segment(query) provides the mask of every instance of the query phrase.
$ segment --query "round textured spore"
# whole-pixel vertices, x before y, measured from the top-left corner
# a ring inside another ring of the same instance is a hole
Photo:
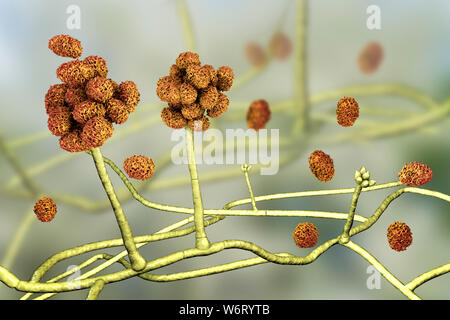
[[[132,81],[125,81],[120,84],[117,89],[118,93],[119,99],[124,102],[129,112],[133,112],[140,101],[140,93],[136,84]]]
[[[178,78],[180,81],[184,78],[185,74],[185,70],[180,68],[175,64],[173,64],[170,68],[169,74],[170,76]]]
[[[34,207],[33,210],[38,219],[42,222],[49,222],[54,219],[55,216],[57,212],[57,206],[53,199],[46,197],[42,197],[41,199],[36,202]]]
[[[71,119],[71,114],[67,106],[59,112],[56,112],[51,114],[48,119],[48,128],[53,135],[58,136],[62,136],[70,132],[72,124]]]
[[[346,127],[352,126],[356,120],[359,116],[359,106],[355,99],[351,97],[344,97],[338,101],[336,113],[337,117],[337,121],[341,126]]]
[[[162,121],[169,127],[175,129],[180,129],[185,127],[187,123],[187,120],[185,119],[180,111],[176,109],[168,107],[167,107],[162,110],[161,115]]]
[[[187,105],[191,104],[195,102],[197,98],[197,91],[194,87],[189,84],[185,83],[184,83],[180,85],[180,94],[181,102],[183,105]]]
[[[205,89],[201,90],[199,97],[199,102],[202,108],[209,110],[213,108],[216,104],[218,100],[219,94],[215,86],[210,86]]]
[[[412,243],[413,238],[412,237],[412,233],[409,227],[405,223],[401,222],[395,222],[388,227],[387,234],[388,242],[391,248],[396,251],[403,251],[407,249]]]
[[[379,67],[383,59],[383,47],[379,43],[375,42],[371,42],[366,45],[361,51],[358,57],[358,66],[361,71],[366,74],[374,73]]]
[[[303,223],[299,223],[295,229],[293,233],[293,237],[294,241],[299,248],[309,248],[313,247],[317,244],[318,240],[319,234],[315,225],[311,223],[307,222]]]
[[[107,74],[108,74],[108,70],[106,62],[102,57],[96,56],[87,56],[83,61],[84,64],[90,67],[94,70],[94,76],[99,76],[105,78],[106,78]]]
[[[245,54],[247,59],[251,65],[258,68],[263,66],[266,62],[266,54],[263,47],[260,45],[254,42],[249,42],[245,47]]]
[[[95,101],[99,102],[104,103],[112,97],[114,93],[114,87],[111,79],[108,79],[98,76],[88,81],[86,85],[86,93],[89,98]]]
[[[113,98],[112,98],[107,102],[106,109],[106,115],[108,119],[117,124],[121,124],[125,123],[128,119],[130,113],[125,103],[120,100]]]
[[[189,83],[193,86],[198,89],[202,89],[207,87],[210,82],[210,70],[207,68],[202,67],[198,65],[192,64],[186,69],[186,79],[188,83]]]
[[[246,116],[247,126],[252,129],[257,130],[264,128],[271,117],[271,112],[268,104],[266,100],[261,99],[259,100],[253,101],[250,105]]]
[[[217,77],[218,79],[217,88],[222,91],[228,91],[232,87],[234,76],[234,74],[231,68],[227,66],[221,66],[217,71]]]
[[[95,70],[91,67],[83,63],[77,59],[64,63],[57,69],[56,73],[58,78],[63,82],[67,84],[71,87],[79,87],[84,85],[84,84],[95,76]]]
[[[103,145],[107,139],[108,139],[112,136],[114,129],[112,123],[102,117],[96,117],[89,120],[85,125],[81,134],[82,139],[84,144],[90,147],[90,149],[99,147]]]
[[[49,116],[52,113],[56,112],[60,112],[61,110],[64,106],[65,95],[67,91],[67,87],[68,88],[66,84],[57,84],[50,86],[50,87],[45,96],[45,104],[46,112]]]
[[[66,93],[64,97],[65,101],[70,108],[72,109],[78,104],[82,102],[87,100],[87,96],[84,89],[85,88],[79,87],[75,88],[68,88]]]
[[[216,71],[212,65],[205,64],[202,68],[206,70],[207,70],[208,74],[209,72],[210,85],[215,86],[217,86],[218,80],[217,76],[217,72]]]
[[[282,33],[278,32],[272,36],[269,46],[271,51],[271,53],[276,59],[281,60],[285,60],[291,55],[292,51],[292,43],[289,37]]]
[[[48,45],[49,49],[53,51],[57,55],[62,57],[79,58],[82,54],[82,47],[80,41],[68,35],[57,35],[50,39]]]
[[[181,112],[184,118],[188,120],[192,120],[200,118],[203,114],[204,113],[204,109],[197,103],[194,103],[190,105],[186,105],[182,107]]]
[[[433,177],[433,173],[430,167],[424,164],[417,162],[413,162],[404,165],[398,174],[399,181],[403,184],[409,186],[422,186],[429,182]]]
[[[199,55],[197,53],[187,52],[182,52],[184,53],[180,53],[176,60],[176,65],[181,69],[185,69],[189,66],[193,64],[196,65],[200,65]]]
[[[213,118],[216,118],[223,114],[227,109],[229,104],[229,100],[227,96],[219,91],[217,102],[214,106],[214,107],[209,110],[207,110],[207,115]]]
[[[309,162],[309,167],[314,176],[321,181],[325,182],[330,180],[333,178],[335,170],[334,171],[334,166],[332,158],[327,154],[320,150],[316,150],[311,153],[308,160]]]
[[[180,82],[175,77],[171,76],[166,76],[159,79],[157,83],[156,93],[159,98],[163,101],[173,104],[181,104],[180,89]]]
[[[126,159],[123,164],[123,168],[130,178],[136,179],[144,181],[152,177],[154,171],[155,165],[151,158],[140,155],[138,156],[134,155]]]
[[[79,129],[75,129],[60,138],[59,143],[60,147],[64,150],[70,152],[80,152],[85,151],[91,149],[84,142],[81,137],[81,135],[82,131]]]
[[[104,105],[95,101],[90,100],[86,100],[76,105],[73,111],[73,116],[76,121],[81,124],[84,124],[94,117],[101,117],[105,116],[106,111]]]

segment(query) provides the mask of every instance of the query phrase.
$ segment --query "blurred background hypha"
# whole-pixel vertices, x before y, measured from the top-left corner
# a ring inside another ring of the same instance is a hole
[[[300,65],[298,22],[302,14],[297,1],[245,0],[211,1],[191,0],[115,1],[107,0],[41,1],[8,0],[0,2],[0,96],[0,132],[5,142],[16,155],[36,185],[46,192],[88,198],[94,205],[90,211],[60,201],[56,218],[50,223],[42,223],[28,214],[34,203],[12,165],[0,155],[0,168],[3,189],[0,195],[1,212],[0,257],[19,278],[28,279],[37,266],[54,253],[85,243],[121,237],[117,225],[90,157],[84,153],[70,154],[59,148],[58,139],[48,133],[44,97],[50,85],[61,82],[56,78],[55,69],[68,59],[55,56],[48,48],[48,40],[56,34],[68,34],[81,40],[84,56],[97,55],[107,60],[110,77],[119,81],[133,80],[139,87],[141,101],[127,123],[116,128],[117,139],[109,141],[103,147],[104,155],[119,164],[132,154],[143,154],[155,160],[155,175],[143,193],[149,200],[191,208],[192,197],[187,166],[171,165],[158,172],[158,159],[170,150],[172,130],[160,121],[159,115],[163,105],[155,93],[157,80],[166,74],[180,52],[191,50],[199,53],[201,61],[217,68],[225,64],[234,70],[235,86],[227,94],[231,104],[223,117],[212,123],[217,128],[247,128],[246,111],[252,100],[265,99],[272,108],[272,117],[266,128],[280,128],[280,138],[289,137],[303,95],[298,93],[298,68],[305,70],[309,124],[307,139],[280,149],[280,157],[298,149],[297,156],[281,165],[279,173],[273,176],[251,175],[253,192],[257,195],[296,191],[354,187],[353,172],[364,165],[378,183],[395,181],[402,166],[411,161],[423,162],[432,168],[435,178],[425,187],[448,194],[450,177],[450,116],[435,110],[449,99],[450,75],[450,19],[450,2],[445,0],[416,1],[376,1],[381,11],[381,30],[368,30],[366,8],[374,1],[348,0],[343,1],[323,0],[308,1],[305,56],[305,66]],[[266,264],[205,277],[166,283],[150,282],[137,278],[108,285],[100,296],[105,299],[404,299],[403,295],[382,278],[379,291],[367,285],[369,263],[347,248],[335,246],[313,263],[305,266],[286,266]],[[404,283],[424,272],[448,262],[450,214],[446,201],[408,193],[391,205],[382,217],[370,230],[355,237],[355,241],[369,251]],[[207,229],[210,240],[239,239],[250,241],[271,251],[305,255],[312,249],[298,249],[291,234],[299,222],[313,222],[319,229],[319,244],[339,234],[345,221],[309,218],[249,217],[230,217]],[[202,182],[202,174],[234,167],[199,165],[199,172],[205,208],[220,208],[229,201],[249,197],[243,174]],[[159,212],[134,201],[124,201],[123,205],[135,235],[150,234],[184,217],[180,214]],[[259,202],[258,209],[318,210],[348,212],[351,194],[336,196],[300,198]],[[185,260],[156,272],[165,274],[206,267],[254,256],[248,252],[230,250],[213,256]],[[319,182],[308,169],[308,155],[317,148],[333,156],[336,174],[328,183]],[[387,227],[395,221],[405,221],[412,230],[414,241],[406,251],[398,253],[390,249],[386,237]],[[336,102],[343,96],[353,96],[361,106],[360,115],[352,129],[336,125]],[[149,260],[193,246],[195,236],[183,238],[147,245],[140,250]],[[427,299],[449,298],[450,278],[447,274],[419,288],[416,293]],[[390,191],[362,193],[356,213],[368,217]],[[43,280],[49,279],[88,258],[80,256],[56,265]],[[72,5],[78,6],[81,14],[80,28],[68,29],[66,9]],[[19,226],[28,229],[15,256],[5,258]],[[0,299],[16,299],[23,294],[0,284]],[[86,291],[58,294],[54,299],[83,299]],[[111,174],[114,185],[123,190],[122,182]],[[122,266],[114,265],[107,272],[122,270]],[[112,248],[107,253],[115,254],[124,248]]]

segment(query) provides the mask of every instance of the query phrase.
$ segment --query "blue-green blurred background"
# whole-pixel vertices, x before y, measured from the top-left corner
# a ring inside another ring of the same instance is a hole
[[[100,0],[45,1],[3,0],[0,4],[0,129],[6,140],[45,130],[47,122],[44,105],[44,96],[50,85],[59,82],[54,71],[66,59],[55,56],[47,47],[48,39],[57,34],[70,34],[83,42],[83,56],[99,55],[107,60],[111,78],[117,81],[133,80],[140,87],[142,108],[158,101],[155,91],[157,79],[165,75],[179,53],[187,49],[175,0],[134,1]],[[309,2],[307,41],[308,88],[311,94],[342,87],[365,84],[394,83],[407,85],[425,92],[440,103],[450,97],[450,2],[445,0],[412,1],[316,0]],[[366,287],[368,262],[344,247],[335,246],[309,266],[286,266],[266,264],[222,274],[170,283],[152,283],[136,278],[108,285],[100,295],[100,299],[404,299],[403,295],[382,278],[381,289],[370,290]],[[360,144],[318,145],[284,167],[274,176],[251,175],[255,195],[295,191],[353,187],[353,171],[364,164],[378,183],[394,181],[402,165],[411,161],[424,162],[432,168],[435,177],[425,188],[450,194],[450,127],[448,116],[425,131],[416,130],[403,135]],[[369,251],[404,283],[430,269],[449,262],[450,214],[448,202],[415,194],[406,194],[392,204],[376,225],[353,239]],[[187,0],[187,7],[191,17],[197,50],[203,63],[231,66],[237,78],[251,69],[244,50],[246,43],[253,41],[266,46],[277,26],[295,42],[296,1],[242,0]],[[50,256],[62,250],[88,242],[120,237],[112,210],[87,212],[59,203],[56,219],[47,224],[34,220],[11,270],[20,279],[29,279],[34,269]],[[337,235],[343,226],[343,221],[325,221],[321,219],[230,217],[207,230],[211,240],[238,239],[251,241],[271,251],[305,255],[311,250],[297,248],[292,240],[292,232],[298,222],[309,221],[318,225],[321,243]],[[46,191],[80,195],[103,202],[106,198],[90,157],[82,154],[36,177],[36,182]],[[272,62],[265,71],[250,82],[229,93],[231,113],[234,101],[265,99],[270,103],[293,97],[294,58]],[[153,126],[103,147],[104,154],[119,164],[130,154],[143,154],[156,159],[170,148],[170,129],[159,122]],[[0,194],[0,258],[4,255],[14,232],[34,203],[31,199],[14,196],[5,191]],[[183,218],[182,214],[162,213],[130,200],[123,205],[135,235],[149,234]],[[201,184],[205,208],[219,208],[229,201],[249,197],[244,177]],[[351,195],[273,201],[257,204],[262,209],[299,209],[344,212],[348,210]],[[59,149],[57,138],[49,136],[31,145],[14,149],[24,167],[31,168],[48,158],[64,152]],[[218,255],[187,260],[158,271],[162,273],[180,272],[252,257],[248,252],[229,250]],[[315,149],[322,149],[334,158],[336,176],[327,184],[320,183],[308,172],[307,155]],[[375,74],[367,75],[358,70],[357,59],[360,49],[370,41],[378,41],[384,47],[384,60]],[[406,251],[399,253],[390,249],[386,239],[386,229],[394,221],[405,221],[412,229],[414,242]],[[190,187],[186,186],[172,189],[146,191],[143,196],[156,202],[192,206]],[[192,235],[181,239],[147,245],[141,250],[149,260],[192,246],[194,239]],[[445,275],[417,289],[417,294],[427,299],[448,299],[450,295],[450,275]],[[360,104],[424,111],[414,103],[390,96],[356,97]],[[359,201],[357,213],[368,217],[390,191],[363,193]],[[373,3],[381,7],[382,30],[366,29],[366,8]],[[68,30],[66,8],[73,3],[81,8],[81,30]],[[124,126],[116,126],[116,133],[143,118],[158,115],[160,108],[134,114]],[[188,176],[187,167],[171,166],[154,178],[160,180],[177,175]],[[86,255],[56,265],[45,280],[90,257]],[[5,185],[16,173],[0,154],[1,184]],[[287,134],[289,118],[276,116],[267,128],[280,128],[280,135]],[[15,299],[23,295],[0,284],[0,299]],[[83,299],[87,291],[59,294],[53,299]],[[222,128],[246,126],[244,116],[240,121],[214,123]],[[354,128],[345,129],[329,123],[323,130],[333,132],[357,129],[358,120]],[[315,107],[324,112],[335,109],[335,100]],[[361,112],[360,120],[376,119]],[[113,176],[113,184],[122,188],[121,181]],[[200,181],[202,173],[212,169],[200,165]],[[122,266],[114,266],[108,270],[121,270]]]

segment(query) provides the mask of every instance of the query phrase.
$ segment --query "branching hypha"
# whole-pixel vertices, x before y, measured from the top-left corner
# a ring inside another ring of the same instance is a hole
[[[300,1],[299,40],[294,52],[296,56],[296,72],[303,76],[296,77],[296,100],[272,104],[260,99],[243,104],[248,110],[227,108],[231,102],[223,92],[241,85],[262,71],[272,58],[283,59],[290,53],[289,39],[277,32],[270,44],[270,53],[247,74],[233,81],[234,76],[230,67],[216,69],[208,65],[201,66],[199,56],[191,51],[180,54],[175,64],[170,68],[169,75],[158,82],[158,96],[170,105],[164,106],[161,116],[148,119],[145,125],[162,122],[171,128],[185,130],[193,204],[191,209],[152,202],[144,198],[141,192],[145,187],[154,185],[153,174],[170,161],[166,158],[153,160],[147,155],[131,155],[123,163],[124,173],[115,163],[102,155],[100,148],[106,141],[112,142],[115,137],[113,124],[126,126],[129,113],[139,110],[139,90],[131,80],[118,84],[107,78],[108,71],[105,59],[93,56],[78,60],[82,53],[81,42],[68,36],[53,37],[48,46],[58,55],[76,59],[61,65],[57,74],[63,83],[52,86],[46,97],[46,110],[49,115],[48,129],[59,138],[60,147],[65,150],[61,162],[71,153],[85,155],[83,150],[91,156],[108,199],[104,202],[95,203],[83,198],[42,192],[31,178],[46,169],[24,170],[12,151],[14,146],[26,144],[39,138],[30,137],[10,143],[0,140],[1,151],[16,169],[27,190],[18,194],[32,197],[37,200],[34,211],[40,221],[47,222],[57,216],[55,203],[68,203],[87,210],[96,210],[112,207],[122,238],[85,244],[55,254],[37,268],[29,281],[20,280],[3,265],[0,269],[0,280],[8,286],[27,293],[22,298],[27,299],[34,293],[42,293],[36,299],[45,299],[61,292],[84,289],[89,289],[88,299],[96,299],[107,284],[135,277],[150,281],[166,282],[215,274],[264,263],[300,265],[312,263],[323,253],[335,245],[342,245],[356,252],[370,263],[395,287],[410,299],[418,299],[414,289],[431,279],[450,271],[450,263],[424,273],[406,284],[402,283],[366,250],[352,241],[351,237],[367,230],[374,225],[392,202],[404,193],[417,193],[450,202],[450,195],[417,187],[431,181],[433,173],[426,165],[414,162],[403,167],[393,182],[376,185],[367,169],[363,167],[354,173],[355,187],[343,189],[296,192],[255,196],[249,178],[250,166],[244,164],[240,170],[229,171],[229,176],[244,173],[251,198],[230,202],[221,209],[204,209],[199,183],[215,179],[221,172],[201,174],[197,172],[193,139],[196,130],[208,130],[211,118],[238,118],[247,121],[248,127],[257,130],[264,128],[274,113],[286,113],[296,119],[287,147],[295,146],[309,129],[308,119],[313,117],[309,110],[310,104],[328,100],[337,101],[336,117],[331,119],[335,124],[346,127],[354,124],[360,112],[358,104],[351,96],[392,93],[417,101],[428,109],[427,113],[392,125],[381,126],[371,130],[365,129],[358,138],[367,139],[409,131],[421,124],[436,121],[450,111],[450,101],[438,104],[425,95],[401,86],[373,86],[347,88],[308,97],[304,84],[305,65],[304,48],[304,29],[305,1]],[[313,224],[302,221],[293,232],[293,240],[301,248],[314,248],[307,256],[299,256],[289,253],[272,253],[255,244],[239,240],[209,242],[207,228],[231,215],[238,216],[282,216],[311,217],[342,220],[342,231],[338,237],[327,240]],[[188,214],[191,216],[150,235],[134,236],[121,204],[132,197],[146,207],[168,212]],[[348,213],[298,210],[258,210],[258,202],[279,199],[353,193]],[[163,275],[151,272],[187,258],[210,255],[232,248],[252,252],[257,257],[206,268]],[[102,264],[84,273],[74,281],[61,281],[76,271],[68,271],[42,283],[43,276],[56,264],[76,256],[123,245],[126,250],[113,256],[107,253],[94,254],[78,267],[81,271],[99,260],[106,260]],[[175,252],[154,260],[147,260],[138,249],[151,242],[185,236],[193,233],[196,240],[191,249]],[[389,194],[369,218],[355,214],[360,193],[406,185]],[[335,171],[332,158],[321,149],[310,153],[309,166],[312,174],[325,183],[333,178]],[[393,221],[384,238],[395,251],[406,250],[413,240],[411,230],[405,222]],[[369,45],[359,59],[362,70],[375,70],[381,56],[379,50],[372,55],[368,54]],[[125,184],[124,192],[115,189],[111,183],[107,165]],[[121,271],[98,276],[116,262],[125,268]],[[335,135],[334,142],[352,141],[354,135]],[[234,207],[250,203],[253,210],[239,210]],[[331,121],[327,116],[317,113],[313,116],[324,122]],[[128,178],[143,180],[144,184],[135,186]],[[302,150],[287,155],[285,163],[299,154]],[[187,27],[187,39],[192,43],[192,35]],[[17,182],[11,181],[10,188],[16,187]],[[320,139],[309,142],[311,147]],[[299,109],[291,108],[294,104],[298,103]],[[177,185],[177,180],[173,180],[172,185]]]

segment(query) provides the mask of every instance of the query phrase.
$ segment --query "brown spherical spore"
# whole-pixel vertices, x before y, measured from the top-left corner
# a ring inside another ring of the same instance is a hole
[[[180,91],[180,87],[181,83],[175,77],[171,76],[166,76],[159,79],[157,83],[156,93],[161,100],[173,104],[180,104],[181,102]]]
[[[215,86],[217,86],[218,81],[217,74],[217,73],[213,66],[207,64],[202,67],[202,68],[208,71],[210,80],[210,85]]]
[[[284,60],[288,58],[292,52],[292,43],[289,37],[283,33],[279,32],[276,32],[272,37],[269,46],[271,53],[276,59],[280,60]]]
[[[191,130],[196,131],[204,131],[208,129],[210,125],[210,121],[209,120],[206,116],[202,116],[202,117],[197,119],[191,120],[188,121],[188,125]]]
[[[87,96],[83,87],[77,87],[75,88],[68,88],[64,97],[64,99],[68,106],[72,109],[78,104],[86,100],[87,100]]]
[[[358,67],[363,73],[368,74],[375,72],[377,70],[383,59],[383,47],[379,43],[375,42],[371,42],[366,45],[360,52],[358,58]]]
[[[36,202],[34,207],[33,210],[37,217],[41,222],[48,222],[54,219],[55,216],[57,212],[57,206],[53,199],[46,197],[42,197],[41,199]]]
[[[68,35],[57,35],[50,39],[48,45],[49,49],[57,55],[62,57],[79,58],[82,54],[82,47],[80,41]]]
[[[341,126],[346,127],[353,126],[354,123],[359,116],[359,106],[355,99],[351,97],[344,97],[338,100],[336,113],[337,117],[337,121]]]
[[[309,167],[314,176],[321,181],[325,182],[330,180],[333,178],[335,170],[334,171],[334,166],[332,158],[327,154],[320,150],[316,150],[311,153],[308,159],[309,163]]]
[[[77,59],[64,63],[57,69],[56,73],[58,78],[63,82],[67,84],[71,87],[77,87],[82,86],[88,81],[93,78],[95,74],[95,70],[90,66],[85,64],[81,61]]]
[[[187,123],[187,120],[185,119],[180,111],[176,109],[168,107],[167,107],[162,110],[161,115],[162,121],[169,127],[175,129],[180,129],[185,127]]]
[[[191,104],[195,102],[197,98],[197,91],[194,87],[189,84],[185,83],[182,83],[179,88],[180,92],[180,96],[181,102],[183,105],[187,105]]]
[[[89,146],[90,149],[99,147],[103,145],[107,139],[108,139],[112,136],[114,129],[112,123],[106,119],[102,117],[94,117],[87,122],[84,126],[81,135],[82,140],[85,145]]]
[[[197,53],[187,52],[182,52],[184,53],[180,53],[176,60],[176,65],[181,69],[185,69],[189,66],[193,64],[196,65],[200,65],[199,55]]]
[[[175,64],[173,64],[170,68],[169,74],[170,76],[178,78],[180,81],[184,78],[185,74],[185,70],[180,68]]]
[[[133,112],[135,109],[140,100],[140,93],[136,84],[132,81],[126,81],[121,83],[120,84],[117,90],[119,99],[123,101],[125,104],[129,112]]]
[[[61,110],[64,106],[64,98],[68,88],[66,84],[57,84],[50,86],[50,87],[45,96],[45,102],[46,112],[49,116],[52,113],[56,112],[60,112]]]
[[[76,105],[73,111],[73,117],[79,124],[84,124],[94,117],[101,117],[105,116],[106,110],[104,105],[95,101],[90,100],[86,100]]]
[[[108,70],[106,62],[102,57],[96,56],[87,56],[83,61],[84,64],[90,67],[94,70],[94,76],[106,77],[108,73]]]
[[[48,119],[48,128],[53,135],[58,136],[62,136],[70,132],[72,124],[71,119],[71,115],[70,111],[68,107],[64,107],[60,112],[51,113]]]
[[[412,237],[412,233],[408,225],[402,222],[395,222],[389,226],[387,232],[388,243],[392,249],[399,252],[407,249],[412,243],[413,238]]]
[[[204,113],[204,109],[197,103],[194,103],[190,105],[184,105],[181,110],[181,112],[184,118],[188,120],[192,120],[200,118],[203,114]]]
[[[409,186],[422,186],[429,182],[433,177],[433,173],[430,167],[422,163],[416,162],[412,162],[404,165],[398,174],[399,181],[403,184]]]
[[[144,181],[152,177],[154,171],[155,165],[151,158],[140,155],[139,156],[133,155],[125,160],[123,164],[123,168],[130,178],[136,179]]]
[[[199,102],[203,109],[209,110],[213,108],[216,104],[218,100],[219,94],[216,87],[212,86],[210,86],[205,89],[201,90],[199,97]]]
[[[246,117],[247,122],[247,126],[252,129],[257,130],[265,128],[266,123],[270,120],[271,116],[271,112],[268,104],[266,100],[260,99],[261,100],[256,100],[251,103],[248,110]]]
[[[86,85],[86,93],[89,98],[98,102],[104,103],[112,97],[114,93],[114,86],[111,79],[108,79],[98,76],[88,81]]]
[[[81,135],[82,131],[79,129],[75,129],[60,138],[59,143],[61,148],[66,151],[71,152],[80,152],[85,151],[90,149],[84,142],[81,137]]]
[[[206,88],[208,85],[210,81],[210,72],[208,68],[205,68],[198,65],[192,64],[186,70],[186,81],[196,88],[199,89]]]
[[[127,107],[124,102],[118,99],[112,98],[107,102],[106,107],[107,105],[106,111],[106,115],[108,119],[117,124],[121,124],[125,123],[128,119],[130,113]]]
[[[218,79],[217,88],[222,91],[228,91],[232,87],[234,76],[234,74],[231,68],[227,66],[221,66],[217,71],[217,77]]]
[[[245,54],[248,60],[252,66],[259,68],[265,65],[266,61],[266,54],[264,48],[260,45],[254,42],[249,42],[245,47]]]
[[[307,222],[303,223],[299,223],[296,227],[293,233],[293,237],[294,241],[299,248],[309,248],[313,247],[317,244],[318,240],[319,234],[315,225],[311,223]]]
[[[213,118],[216,118],[223,114],[227,109],[229,104],[229,100],[227,96],[221,92],[219,92],[217,102],[212,109],[208,110],[207,111],[207,115]]]

